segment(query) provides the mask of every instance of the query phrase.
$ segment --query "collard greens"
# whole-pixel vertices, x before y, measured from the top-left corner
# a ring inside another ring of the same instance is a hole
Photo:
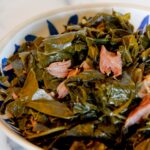
[[[60,150],[118,150],[125,150],[129,149],[140,150],[150,150],[150,120],[149,116],[143,116],[138,120],[133,123],[130,122],[130,118],[138,113],[140,109],[146,108],[142,100],[145,95],[150,97],[150,75],[150,26],[147,26],[145,33],[138,31],[134,32],[134,27],[129,21],[130,17],[130,13],[122,14],[114,11],[111,15],[109,14],[99,13],[92,17],[83,17],[82,21],[76,25],[66,25],[63,33],[45,38],[41,37],[37,37],[34,41],[23,43],[15,54],[8,59],[7,65],[4,69],[5,75],[0,75],[0,83],[2,88],[0,90],[0,99],[3,103],[0,110],[2,115],[9,117],[25,138],[37,145],[45,149]],[[7,75],[11,70],[11,78]],[[147,107],[150,105],[147,101]]]

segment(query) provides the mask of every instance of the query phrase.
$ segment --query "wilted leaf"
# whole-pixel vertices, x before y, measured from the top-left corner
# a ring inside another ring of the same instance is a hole
[[[147,139],[143,141],[135,147],[135,150],[149,150],[150,148],[150,139]]]
[[[42,113],[52,116],[60,118],[67,119],[73,118],[73,114],[71,110],[64,104],[54,100],[48,101],[50,100],[39,100],[35,101],[31,101],[27,103],[26,102],[26,106]]]
[[[26,80],[23,87],[22,88],[19,94],[20,97],[28,97],[26,98],[31,99],[33,95],[37,90],[38,88],[38,84],[35,73],[33,70],[34,69],[31,69],[27,76]]]
[[[63,34],[59,35],[61,34],[53,36],[52,36],[44,40],[44,46],[45,52],[50,53],[54,53],[52,52],[56,53],[56,51],[65,49],[66,47],[71,46],[71,42],[72,42],[75,36],[76,32],[70,32],[68,33]]]
[[[25,102],[20,100],[15,100],[17,101],[14,101],[10,103],[7,105],[7,109],[6,110],[12,115],[17,118],[21,117],[23,114],[27,112],[26,108],[25,107]]]
[[[143,61],[147,61],[145,60],[150,59],[150,48],[146,49],[146,50],[142,52],[141,57]]]
[[[87,82],[99,80],[102,80],[106,77],[98,71],[96,70],[87,70],[89,71],[84,71],[77,75],[73,77],[68,78],[66,81],[66,83],[73,82],[74,81],[78,82],[79,81]]]
[[[83,137],[88,137],[93,135],[94,131],[94,124],[90,123],[85,123],[87,124],[80,124],[74,127],[69,130],[67,130],[64,134],[64,136],[68,136]]]
[[[31,139],[40,137],[44,136],[58,132],[62,131],[68,128],[64,126],[59,126],[61,127],[58,127],[47,130],[46,131],[35,134],[27,136],[28,139]]]
[[[8,77],[6,76],[0,76],[0,82],[3,86],[8,87],[10,86],[10,84],[8,80]]]

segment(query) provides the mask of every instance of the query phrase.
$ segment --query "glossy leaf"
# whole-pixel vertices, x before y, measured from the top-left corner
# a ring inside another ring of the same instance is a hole
[[[64,135],[67,136],[71,136],[82,137],[86,137],[87,136],[88,137],[93,135],[94,131],[94,125],[89,123],[85,124],[80,124],[74,127],[67,131],[66,131]]]
[[[24,101],[16,100],[18,101],[14,101],[8,104],[7,107],[7,111],[12,115],[17,118],[21,117],[25,112],[26,114],[26,109],[24,104],[26,103]]]
[[[71,33],[67,33],[60,35],[56,35],[48,38],[44,41],[45,51],[45,52],[49,52],[53,53],[51,52],[56,52],[57,50],[61,50],[66,48],[67,47],[71,45],[71,43],[73,40],[75,36],[75,32],[69,32]]]
[[[20,97],[24,97],[25,99],[25,97],[29,99],[31,99],[33,95],[38,89],[38,84],[35,73],[33,70],[34,69],[31,69],[27,76],[26,80],[23,87],[22,88],[19,94]]]
[[[137,28],[141,31],[143,31],[148,24],[149,22],[149,15],[148,15],[144,17],[139,27]]]
[[[71,119],[73,116],[73,114],[71,110],[64,104],[54,100],[48,101],[50,100],[39,100],[35,101],[31,101],[27,103],[26,102],[26,106],[42,113],[52,116],[65,119]]]
[[[135,150],[149,150],[150,148],[150,139],[147,139],[143,141],[135,147]]]
[[[60,126],[62,127],[58,127],[51,129],[47,130],[43,132],[35,134],[28,136],[27,137],[28,139],[32,139],[44,136],[48,135],[62,131],[68,128],[64,126]]]

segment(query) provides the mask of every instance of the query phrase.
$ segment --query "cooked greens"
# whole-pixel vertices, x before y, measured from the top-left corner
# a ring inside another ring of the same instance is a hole
[[[65,31],[61,34],[56,35],[45,38],[39,36],[33,41],[23,43],[15,54],[9,58],[6,66],[4,68],[0,80],[1,87],[0,92],[0,100],[3,102],[0,109],[1,114],[6,116],[12,120],[14,124],[26,139],[46,150],[50,149],[55,150],[118,150],[149,150],[150,148],[150,54],[150,26],[147,26],[145,33],[138,31],[134,32],[134,27],[129,21],[130,17],[129,13],[123,15],[114,11],[111,15],[102,13],[98,13],[96,16],[88,18],[84,17],[79,24],[75,25],[70,24],[65,27]],[[11,70],[11,79],[6,73]]]

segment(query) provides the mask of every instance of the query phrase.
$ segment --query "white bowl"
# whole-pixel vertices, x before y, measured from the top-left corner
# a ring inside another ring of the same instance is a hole
[[[81,20],[82,16],[94,16],[97,12],[101,12],[112,13],[112,9],[121,13],[125,13],[130,12],[131,14],[131,22],[135,27],[136,31],[138,27],[139,29],[144,31],[145,30],[145,26],[149,24],[149,22],[150,8],[141,6],[128,4],[114,3],[101,3],[101,4],[73,6],[65,7],[61,9],[46,13],[31,19],[21,25],[17,27],[11,32],[1,41],[0,42],[0,65],[2,69],[4,67],[8,57],[12,55],[17,49],[18,47],[23,41],[28,40],[32,40],[37,36],[42,36],[46,37],[50,35],[50,31],[52,35],[57,33],[57,30],[59,33],[63,31],[63,25],[65,25],[69,22],[76,23]],[[1,116],[0,121],[0,128],[13,140],[22,146],[28,149],[33,150],[39,150],[42,148],[40,148],[35,145],[34,145],[21,136],[13,125],[10,120],[2,118]]]

